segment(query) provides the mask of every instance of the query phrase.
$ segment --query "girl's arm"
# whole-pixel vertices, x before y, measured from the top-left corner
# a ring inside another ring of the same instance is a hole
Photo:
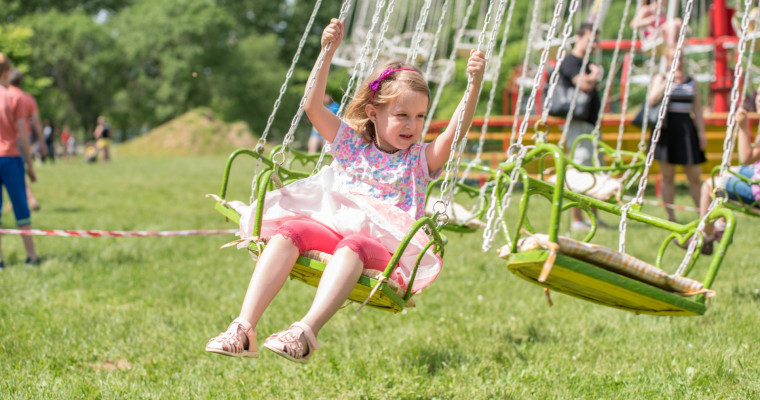
[[[700,91],[699,85],[695,83],[695,93],[693,103],[693,108],[695,123],[697,129],[700,147],[703,151],[706,149],[707,141],[703,116],[703,112]]]
[[[481,51],[471,50],[471,54],[467,66],[467,72],[472,78],[469,89],[469,94],[467,99],[466,106],[463,111],[461,102],[452,116],[446,130],[432,141],[426,149],[426,155],[429,171],[436,171],[442,167],[448,160],[450,153],[460,115],[462,115],[462,121],[460,139],[468,133],[477,104],[486,63],[485,54]]]
[[[736,121],[739,130],[738,135],[738,145],[737,143],[740,163],[744,165],[752,164],[760,159],[760,147],[756,146],[753,146],[751,139],[751,133],[747,116],[747,111],[743,108],[739,108],[736,113]]]
[[[667,83],[663,75],[657,74],[655,77],[649,92],[647,99],[650,105],[656,105],[658,104],[663,100],[665,88]]]
[[[338,116],[334,114],[323,104],[330,65],[335,52],[342,40],[344,23],[340,20],[333,18],[328,26],[324,30],[321,41],[322,49],[320,55],[317,60],[324,54],[324,62],[321,68],[317,70],[318,64],[318,60],[314,67],[307,82],[311,82],[314,76],[316,76],[315,82],[309,93],[304,106],[304,110],[312,124],[324,139],[331,143],[335,137],[341,122]],[[329,50],[325,48],[330,44]]]

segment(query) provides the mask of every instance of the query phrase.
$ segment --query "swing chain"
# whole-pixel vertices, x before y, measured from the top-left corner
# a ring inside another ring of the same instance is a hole
[[[533,7],[530,26],[528,36],[526,43],[525,52],[520,76],[517,81],[518,91],[518,95],[514,105],[513,120],[511,130],[510,143],[514,143],[516,139],[517,128],[517,124],[516,122],[520,113],[524,91],[521,83],[527,78],[528,62],[532,53],[533,39],[534,39],[536,28],[538,11],[541,7],[541,0],[535,0]]]
[[[281,155],[281,160],[278,164],[282,166],[286,160],[285,152],[289,152],[289,145],[293,142],[296,128],[297,128],[304,113],[305,104],[313,87],[315,86],[318,74],[324,66],[326,55],[332,47],[332,41],[325,46],[324,51],[320,53],[320,55],[315,67],[316,73],[311,76],[299,104],[298,110],[292,119],[290,127],[283,140],[282,146],[277,153]],[[338,19],[344,20],[349,8],[351,4],[351,0],[345,0],[342,4]]]
[[[640,179],[637,194],[629,203],[639,205],[643,203],[643,196],[646,189],[648,178],[648,173],[654,159],[654,151],[661,135],[662,127],[670,97],[676,69],[678,65],[685,38],[688,23],[692,13],[693,4],[694,0],[688,0],[683,15],[683,20],[669,73],[666,78],[666,84],[658,115],[657,122],[651,136],[650,145],[647,155],[643,173]],[[620,225],[619,247],[624,249],[625,245],[625,241],[627,213],[621,215]]]
[[[488,127],[489,123],[489,117],[492,110],[499,79],[498,72],[501,67],[501,61],[505,50],[514,9],[515,0],[511,0],[509,9],[500,45],[498,57],[497,56],[493,69],[497,72],[493,79],[486,109],[479,139],[476,155],[467,165],[459,181],[460,183],[464,183],[466,179],[475,165],[480,165]],[[504,12],[504,6],[508,0],[502,0],[497,11],[496,22],[492,30],[487,53],[485,58],[489,60],[496,40],[496,33]]]
[[[616,74],[618,58],[625,27],[628,26],[624,23],[627,21],[631,0],[626,0],[621,19],[621,23],[618,32],[612,57],[609,68],[609,72],[605,83],[605,87],[601,101],[602,106],[599,111],[595,127],[597,131],[601,130],[601,124],[605,110],[604,106],[607,102],[609,98],[613,79]]]
[[[317,0],[309,20],[305,28],[296,51],[286,75],[285,80],[281,86],[278,97],[274,103],[272,111],[269,116],[265,127],[254,150],[261,155],[265,146],[267,136],[272,125],[276,114],[281,104],[281,101],[287,89],[289,80],[292,76],[293,72],[302,52],[305,43],[322,2],[322,0]],[[254,177],[251,184],[251,195],[248,203],[253,203],[254,198],[257,185],[258,173],[261,167],[261,163],[260,158],[257,158],[253,175]]]
[[[416,26],[412,41],[412,52],[407,55],[406,62],[408,64],[412,64],[416,63],[421,42],[422,38],[422,34],[429,15],[431,0],[425,0],[422,7]]]
[[[558,144],[560,148],[564,148],[565,143],[570,125],[574,117],[574,111],[577,104],[577,100],[580,90],[581,79],[578,79],[575,85],[569,109],[566,115],[562,133]],[[595,18],[592,25],[591,36],[593,41],[599,30],[603,12],[606,12],[607,6],[611,0],[601,0],[603,3],[602,8]],[[588,67],[591,51],[593,46],[589,45],[586,48],[579,73],[584,73]],[[596,152],[592,158],[596,158]],[[612,70],[608,72],[612,75]]]
[[[369,52],[370,45],[374,35],[373,33],[379,21],[379,16],[385,4],[385,0],[379,0],[373,14],[370,27],[365,41],[360,52],[360,56],[354,67],[351,77],[348,82],[338,110],[337,115],[342,116],[346,105],[350,97],[349,95],[357,81],[357,75],[363,74],[367,66],[366,59]],[[312,171],[312,175],[316,174],[319,170],[324,160],[326,153],[329,149],[329,143],[322,146],[319,158]]]
[[[573,24],[572,18],[575,14],[579,5],[579,0],[572,0],[569,6],[569,12],[568,17],[563,28],[563,36],[556,57],[555,67],[549,80],[549,85],[543,107],[541,117],[541,121],[546,121],[548,117],[548,113],[553,101],[553,96],[559,81],[559,73],[560,67],[566,56],[567,50],[567,43],[572,33],[573,28]]]
[[[432,73],[433,61],[439,45],[440,43],[440,38],[442,30],[448,10],[449,0],[445,0],[442,6],[441,13],[437,26],[436,32],[434,37],[434,41],[431,49],[430,54],[424,76],[426,80],[430,80]]]
[[[554,36],[562,13],[564,9],[564,0],[558,0],[555,5],[552,21],[550,25],[541,55],[537,71],[533,78],[533,85],[531,90],[531,94],[527,102],[524,117],[521,122],[519,133],[516,142],[510,145],[509,151],[517,152],[517,156],[509,155],[508,163],[514,159],[515,163],[510,175],[510,183],[507,192],[503,195],[502,200],[503,205],[500,211],[499,220],[506,211],[510,202],[516,179],[519,175],[524,157],[527,153],[528,147],[522,144],[528,125],[528,121],[535,105],[536,98],[541,79],[549,54],[550,41]],[[489,250],[494,234],[486,235],[486,231],[484,230],[483,242],[482,247],[484,251]],[[505,235],[508,242],[510,242],[510,238],[506,227],[504,227]],[[498,189],[498,184],[494,188],[494,192]],[[489,219],[489,223],[494,222]]]
[[[467,140],[467,131],[462,137],[462,131],[464,116],[473,79],[472,75],[468,75],[467,84],[462,100],[453,140],[451,146],[444,180],[441,185],[441,198],[447,210],[453,199],[456,178],[463,151],[465,148]],[[479,36],[478,43],[476,50],[479,52],[485,41],[485,33],[490,22],[493,9],[493,3],[489,3],[488,10],[485,17],[483,28]],[[437,224],[437,228],[441,228],[445,222],[439,218]],[[452,164],[456,156],[456,161]],[[470,127],[467,127],[468,132]],[[459,151],[456,150],[459,146]]]
[[[630,85],[631,78],[630,75],[633,63],[635,46],[630,46],[627,56],[625,71],[627,71],[627,75],[625,80],[624,95],[621,103],[620,122],[618,126],[618,135],[616,145],[616,159],[615,161],[619,163],[621,160],[621,155],[626,118],[629,103]],[[645,138],[641,137],[639,142],[637,156],[640,151],[642,153],[646,149]],[[638,29],[633,29],[631,40],[631,43],[635,43],[638,35]],[[637,0],[636,9],[638,9],[642,6],[643,0]],[[632,164],[636,162],[637,157],[632,157]]]
[[[362,71],[362,79],[366,78],[374,69],[376,66],[378,58],[381,52],[382,46],[385,40],[385,36],[388,30],[389,26],[389,22],[393,11],[395,7],[395,0],[390,0],[388,4],[381,28],[380,36],[378,40],[375,44],[374,51],[370,62],[367,69],[364,71]],[[355,96],[361,88],[358,85],[355,92]]]
[[[457,29],[454,40],[455,45],[449,54],[439,85],[438,85],[430,107],[431,110],[435,110],[440,100],[444,86],[448,83],[453,70],[454,60],[457,53],[456,44],[462,40],[467,21],[468,21],[472,12],[475,0],[470,0],[470,1],[463,17],[461,26]],[[422,132],[428,132],[430,123],[432,122],[434,112],[429,112],[426,117]],[[425,138],[421,138],[422,141]]]

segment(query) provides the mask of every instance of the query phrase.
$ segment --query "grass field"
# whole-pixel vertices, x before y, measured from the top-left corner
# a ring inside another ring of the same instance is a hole
[[[354,314],[355,304],[339,312],[320,334],[321,348],[307,366],[292,363],[263,349],[260,359],[235,359],[204,353],[205,342],[225,328],[237,314],[254,264],[244,251],[218,248],[234,236],[205,236],[154,238],[79,238],[39,237],[34,240],[44,261],[40,268],[26,267],[20,237],[4,236],[2,242],[6,268],[0,275],[0,398],[5,399],[144,399],[245,398],[270,399],[760,399],[759,311],[760,281],[756,249],[760,228],[756,219],[739,216],[737,235],[714,285],[717,295],[704,317],[666,317],[640,316],[553,294],[554,306],[549,308],[541,289],[512,275],[494,252],[480,251],[481,234],[450,234],[443,271],[435,283],[415,298],[418,306],[396,315],[370,309]],[[202,196],[219,190],[224,157],[169,158],[119,158],[108,164],[59,163],[40,167],[35,190],[43,208],[32,216],[35,228],[129,230],[222,229],[235,228],[213,210],[213,202]],[[315,289],[290,280],[258,325],[259,341],[303,316]],[[652,256],[654,230],[630,226],[626,247],[633,255]],[[248,199],[252,163],[235,169],[232,198]],[[616,247],[617,229],[599,232],[599,242]],[[3,227],[14,227],[13,218],[5,216]],[[680,212],[682,221],[697,216],[691,212]],[[690,204],[682,189],[677,202]],[[646,210],[664,216],[656,206]]]

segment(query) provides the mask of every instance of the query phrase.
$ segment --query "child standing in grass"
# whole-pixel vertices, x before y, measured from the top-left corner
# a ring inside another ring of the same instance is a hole
[[[314,301],[306,315],[288,329],[272,335],[264,341],[264,347],[290,360],[305,364],[318,348],[317,336],[324,325],[344,303],[361,275],[363,268],[384,270],[398,244],[415,220],[423,215],[426,184],[438,176],[449,156],[458,120],[462,118],[462,133],[469,129],[477,102],[485,66],[484,53],[472,50],[466,72],[472,77],[466,107],[459,105],[446,130],[429,144],[418,144],[431,95],[428,86],[418,68],[398,62],[387,63],[374,72],[348,106],[344,122],[323,105],[330,62],[343,37],[344,22],[334,18],[321,35],[324,68],[313,67],[312,76],[316,79],[303,109],[329,146],[335,161],[315,175],[268,194],[262,226],[262,236],[270,239],[258,261],[247,290],[239,316],[229,326],[227,330],[208,342],[206,351],[232,356],[258,357],[255,324],[284,284],[300,254],[312,249],[333,254],[321,278]],[[412,292],[418,292],[434,280],[441,268],[440,259],[428,251],[423,258],[414,281]],[[404,288],[412,275],[407,259],[416,260],[416,253],[404,256],[391,277]],[[250,215],[241,215],[241,232],[250,238],[254,218]],[[424,248],[423,241],[412,241],[417,253]]]
[[[20,95],[8,89],[11,64],[10,59],[0,52],[0,185],[5,186],[12,204],[18,229],[31,229],[31,217],[26,195],[24,163],[26,163],[26,172],[32,182],[36,181],[31,155],[28,128],[24,117],[23,100]],[[32,236],[21,236],[28,256],[25,263],[36,265],[40,262],[35,251]],[[0,255],[0,269],[4,268],[4,261]],[[23,160],[19,149],[19,143],[24,155]]]

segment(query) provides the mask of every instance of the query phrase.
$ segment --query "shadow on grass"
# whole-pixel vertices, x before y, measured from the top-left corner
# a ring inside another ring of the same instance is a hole
[[[436,347],[428,347],[413,352],[413,357],[409,359],[413,365],[418,366],[425,367],[428,375],[433,376],[446,369],[455,368],[460,365],[461,365],[465,357],[460,353],[451,349]]]

